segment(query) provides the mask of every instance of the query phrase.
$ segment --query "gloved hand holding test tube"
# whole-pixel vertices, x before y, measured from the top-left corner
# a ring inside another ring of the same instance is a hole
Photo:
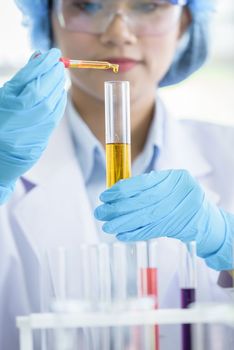
[[[67,99],[67,94],[64,88],[65,84],[65,78],[64,69],[59,60],[61,56],[61,51],[57,49],[52,49],[47,52],[42,54],[38,51],[33,54],[25,66],[0,88],[0,191],[0,204],[4,204],[13,192],[17,179],[29,170],[39,159],[47,146],[50,136],[63,116]]]
[[[0,205],[5,203],[13,192],[17,179],[30,169],[39,159],[47,146],[48,141],[53,131],[63,116],[67,99],[67,94],[65,88],[65,76],[62,62],[65,68],[111,69],[117,74],[119,65],[107,62],[97,61],[75,60],[61,57],[61,51],[58,49],[52,49],[45,53],[37,51],[33,54],[28,62],[10,81],[6,82],[0,90],[0,163],[1,170],[0,177]]]

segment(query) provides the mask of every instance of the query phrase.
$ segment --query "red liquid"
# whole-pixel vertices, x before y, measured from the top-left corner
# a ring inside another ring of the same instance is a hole
[[[185,350],[192,350],[192,332],[191,325],[189,324],[183,324],[182,327],[182,349]],[[181,307],[183,308],[187,308],[190,303],[195,302],[195,289],[193,288],[184,288],[182,289],[181,290]]]
[[[140,268],[141,292],[143,296],[153,296],[155,301],[155,309],[159,308],[158,307],[158,295],[157,274],[157,269],[155,268],[142,268],[141,270]],[[159,326],[156,325],[154,328],[155,338],[155,350],[159,350]]]

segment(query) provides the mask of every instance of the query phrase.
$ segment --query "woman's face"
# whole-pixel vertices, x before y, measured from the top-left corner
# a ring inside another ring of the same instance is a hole
[[[120,69],[118,74],[113,73],[112,70],[76,69],[70,70],[72,85],[72,89],[76,89],[81,90],[90,96],[103,100],[103,89],[104,81],[117,80],[129,80],[131,87],[131,101],[144,97],[147,94],[154,94],[155,88],[168,70],[171,64],[181,34],[188,22],[188,14],[185,10],[179,20],[165,33],[158,35],[149,35],[139,36],[134,33],[120,16],[115,16],[105,32],[101,34],[94,34],[70,31],[60,26],[57,16],[53,13],[52,20],[54,36],[57,44],[61,49],[63,56],[75,59],[79,59],[107,61],[120,64]]]

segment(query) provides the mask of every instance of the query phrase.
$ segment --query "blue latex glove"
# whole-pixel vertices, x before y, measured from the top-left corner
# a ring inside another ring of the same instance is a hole
[[[47,145],[49,137],[63,115],[66,103],[66,93],[64,89],[65,79],[65,72],[63,63],[59,62],[61,55],[60,49],[52,49],[44,54],[36,53],[32,56],[26,66],[22,69],[9,81],[0,89],[0,204],[5,202],[13,190],[17,178],[19,177],[33,166],[39,158]]]
[[[165,236],[179,239],[184,242],[195,240],[197,243],[197,251],[199,256],[206,258],[209,265],[214,268],[219,269],[232,269],[232,262],[231,239],[234,235],[234,217],[226,213],[208,201],[203,191],[199,185],[187,171],[183,170],[168,170],[146,174],[120,181],[100,195],[100,200],[105,203],[95,209],[95,217],[100,220],[106,221],[103,226],[103,230],[107,233],[112,233],[116,234],[118,239],[123,241],[147,240],[152,238]],[[219,251],[220,253],[217,261],[210,258]]]

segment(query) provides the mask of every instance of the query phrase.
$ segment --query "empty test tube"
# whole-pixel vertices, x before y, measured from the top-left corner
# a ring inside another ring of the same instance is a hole
[[[106,311],[110,307],[111,299],[111,281],[110,258],[110,246],[104,243],[98,245],[99,261],[99,299],[101,303],[102,310]],[[100,348],[103,350],[109,350],[111,347],[111,342],[110,327],[103,327],[99,329],[100,335]]]
[[[112,253],[113,260],[113,298],[118,307],[122,310],[125,305],[127,297],[127,264],[126,245],[119,243],[113,243],[113,255]],[[113,332],[113,350],[124,350],[126,328],[123,326],[118,327],[114,327]]]
[[[83,297],[85,301],[89,306],[92,311],[97,311],[97,308],[99,300],[100,275],[99,274],[99,261],[98,246],[95,244],[83,244],[81,247],[81,259],[83,274]],[[98,328],[94,327],[84,328],[83,332],[84,334],[84,338],[85,348],[89,350],[93,350],[100,347],[99,346],[101,339],[100,340],[101,335]]]
[[[127,298],[127,260],[126,249],[126,245],[122,243],[114,243],[113,246],[113,296],[115,301],[121,302],[125,302]]]
[[[106,139],[106,177],[107,187],[110,187],[121,179],[127,178],[131,176],[131,152],[130,129],[130,101],[129,82],[125,81],[110,81],[105,83],[105,117]]]
[[[100,301],[101,303],[107,305],[105,306],[109,306],[111,302],[111,280],[110,259],[110,246],[107,244],[103,243],[98,245],[99,259],[99,281],[100,287],[99,285],[100,290],[99,293],[100,297]]]

